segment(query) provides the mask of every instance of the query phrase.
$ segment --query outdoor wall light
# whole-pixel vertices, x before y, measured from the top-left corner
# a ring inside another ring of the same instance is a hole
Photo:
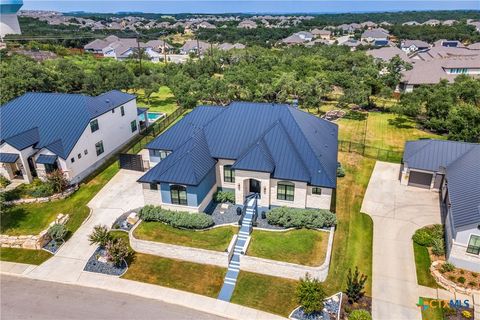
[[[263,189],[264,193],[265,195],[267,191],[265,185]]]
[[[238,184],[238,189],[240,192],[240,184]]]

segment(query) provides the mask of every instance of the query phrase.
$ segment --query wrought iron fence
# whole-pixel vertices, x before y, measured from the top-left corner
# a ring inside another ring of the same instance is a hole
[[[399,163],[401,162],[403,153],[402,151],[383,149],[371,146],[356,142],[343,140],[339,140],[339,151],[356,153],[361,155],[367,157],[383,161]]]

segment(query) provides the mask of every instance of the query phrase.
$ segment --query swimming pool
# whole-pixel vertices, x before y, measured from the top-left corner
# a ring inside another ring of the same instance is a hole
[[[147,118],[149,123],[152,123],[163,117],[164,115],[163,113],[151,112],[147,112]],[[140,121],[145,121],[145,114],[143,113],[144,114],[140,114],[138,117]]]

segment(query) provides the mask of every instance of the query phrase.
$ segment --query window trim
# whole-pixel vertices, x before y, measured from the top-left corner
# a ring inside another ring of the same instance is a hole
[[[480,235],[474,234],[470,234],[469,240],[467,246],[466,252],[470,254],[476,255],[480,255]],[[477,245],[472,245],[470,244],[475,236],[475,238],[478,238],[473,241],[478,242]],[[472,251],[469,251],[470,250]]]
[[[277,184],[277,200],[286,201],[292,201],[293,203],[295,196],[295,184],[291,182],[287,181],[279,181]],[[293,193],[289,194],[288,189],[292,188],[292,192]]]
[[[103,142],[103,140],[98,141],[95,145],[95,148],[97,156],[99,156],[105,152]],[[98,147],[99,146],[101,146],[101,152],[99,152]]]
[[[170,186],[170,193],[171,203],[177,205],[183,205],[187,206],[188,205],[188,201],[187,196],[188,198],[187,190],[186,186],[173,184],[171,185]],[[182,200],[181,194],[185,193],[185,196]]]
[[[137,131],[138,130],[137,121],[135,120],[133,120],[130,122],[131,130],[132,133]]]
[[[223,181],[227,183],[235,183],[235,173],[233,168],[232,170],[232,165],[224,165],[223,168]],[[227,174],[228,171],[228,176]]]
[[[91,133],[93,133],[99,130],[99,128],[98,119],[94,119],[90,121],[90,125]]]
[[[322,195],[322,188],[320,187],[312,187],[312,195]],[[313,191],[315,190],[317,189],[320,191],[318,192]]]

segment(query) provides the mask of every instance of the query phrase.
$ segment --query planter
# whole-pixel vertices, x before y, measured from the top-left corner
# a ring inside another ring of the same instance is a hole
[[[336,320],[340,319],[340,313],[343,293],[339,292],[339,293],[329,297],[324,300],[324,307],[322,311],[310,314],[305,314],[302,307],[298,307],[289,315],[289,319],[302,320]]]
[[[107,251],[102,247],[98,247],[92,255],[85,266],[84,271],[104,274],[108,275],[119,276],[123,275],[127,270],[128,266],[124,259],[120,266],[116,266],[112,263],[106,260],[105,256]]]
[[[432,275],[438,283],[449,291],[457,293],[470,295],[475,294],[480,294],[480,290],[476,289],[469,288],[445,278],[445,276],[437,269],[445,262],[438,260],[432,263],[430,267],[430,271]]]

